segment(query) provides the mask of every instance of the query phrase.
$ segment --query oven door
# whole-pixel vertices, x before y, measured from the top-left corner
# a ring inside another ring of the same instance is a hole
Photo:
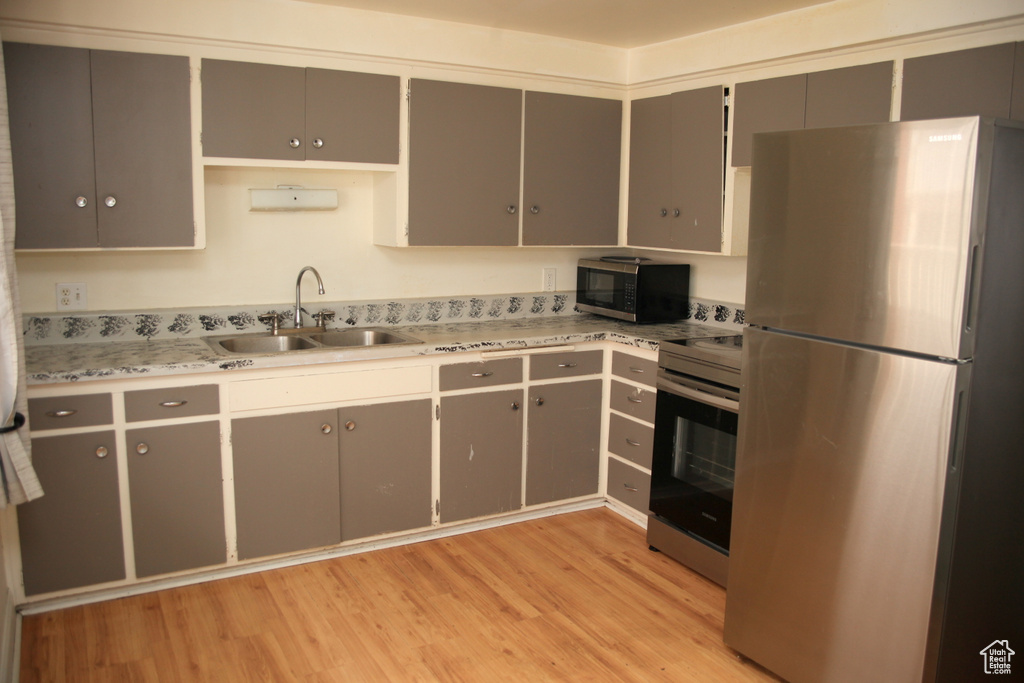
[[[650,510],[665,521],[723,552],[728,554],[731,521],[739,403],[737,398],[717,394],[731,394],[738,397],[738,391],[708,386],[715,394],[700,390],[701,382],[688,377],[675,379],[674,374],[663,370],[659,373],[653,455]]]

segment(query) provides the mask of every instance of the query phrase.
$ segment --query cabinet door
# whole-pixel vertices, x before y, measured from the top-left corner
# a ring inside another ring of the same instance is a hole
[[[672,94],[672,173],[673,185],[669,218],[669,247],[676,249],[713,252],[720,252],[722,248],[722,224],[724,168],[724,90],[720,85]]]
[[[632,246],[670,247],[668,224],[669,200],[672,176],[672,97],[667,95],[635,100],[631,102],[628,224],[628,244]]]
[[[751,166],[752,137],[753,133],[800,129],[804,128],[807,80],[806,74],[797,75],[735,84],[734,97],[735,102],[733,119],[731,164],[735,167]]]
[[[1009,117],[1015,53],[1015,43],[1004,44],[908,59],[904,61],[900,120],[914,120],[978,115],[1001,118]]]
[[[345,408],[339,409],[340,437],[341,535],[343,541],[386,533],[429,526],[431,522],[431,462],[432,402],[428,399],[414,401]]]
[[[442,397],[440,404],[441,423],[440,484],[440,521],[444,523],[516,510],[522,506],[522,412],[523,390],[501,391]]]
[[[226,548],[219,422],[196,423],[127,430],[126,434],[129,486],[136,575],[144,577],[226,562]]]
[[[204,156],[297,160],[305,160],[305,72],[303,68],[208,59],[202,61],[202,135]],[[295,148],[289,142],[294,139],[300,142]]]
[[[306,68],[304,156],[309,160],[389,163],[397,164],[399,160],[400,77],[313,68]]]
[[[1013,79],[1011,109],[1010,118],[1017,121],[1024,121],[1024,42],[1018,42],[1015,46],[1015,56],[1013,72],[1014,77]]]
[[[597,493],[599,484],[602,380],[596,380],[536,386],[529,389],[526,482],[526,505],[532,505]]]
[[[37,438],[32,441],[34,467],[45,492],[43,497],[17,507],[25,592],[31,595],[124,579],[125,573],[121,515],[114,431]]]
[[[238,553],[240,560],[337,544],[341,540],[337,419],[337,410],[329,410],[285,415],[235,419],[232,423],[232,436]]]
[[[409,245],[446,246],[513,246],[519,243],[519,194],[522,91],[513,89],[417,79],[410,81],[411,96],[410,115]]]
[[[192,180],[190,82],[189,62],[187,57],[102,51],[91,51],[99,246],[104,248],[189,246],[194,243]]]
[[[83,49],[14,43],[3,43],[15,188],[17,232],[15,246],[20,249],[71,248],[94,248],[98,244],[95,194],[96,186],[93,152],[93,123],[89,51]],[[85,206],[78,206],[78,197],[84,198]]]
[[[525,107],[523,194],[523,245],[615,245],[618,239],[618,227],[622,102],[616,100],[527,91]]]
[[[890,120],[892,92],[893,62],[890,61],[811,73],[808,74],[805,113],[805,128],[814,128],[886,122]]]

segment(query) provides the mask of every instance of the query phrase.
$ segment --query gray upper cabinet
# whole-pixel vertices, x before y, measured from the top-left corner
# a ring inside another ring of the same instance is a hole
[[[1018,42],[1015,46],[1011,108],[1010,118],[1019,121],[1024,121],[1024,42]]]
[[[1013,90],[1015,53],[1024,50],[1019,44],[1008,43],[997,45],[907,59],[904,63],[900,120],[913,120],[978,115],[990,117],[1007,118],[1011,116],[1011,102],[1015,94]],[[1024,120],[1023,112],[1018,111],[1016,118]]]
[[[13,43],[4,43],[18,227],[15,247],[24,249],[154,247],[185,247],[194,245],[189,61],[187,57],[103,51]]]
[[[519,241],[520,146],[522,122],[522,91],[513,89],[419,79],[410,81],[409,245],[440,246],[515,246]]]
[[[208,422],[172,425],[126,430],[128,471],[136,576],[144,577],[224,563],[226,559],[225,524],[219,422]]]
[[[399,150],[400,80],[397,76],[219,60],[203,59],[202,63],[203,125],[203,156],[293,160],[313,160],[335,162],[398,163]]]
[[[628,229],[629,246],[713,252],[722,251],[723,178],[724,173],[724,88],[719,85],[706,88],[633,101],[631,107]]]
[[[731,166],[750,166],[752,134],[764,132],[884,122],[890,120],[893,63],[890,61],[763,80],[740,83],[735,86]]]
[[[622,102],[617,100],[527,91],[525,97],[525,115],[522,224],[524,245],[615,245],[618,235]]]
[[[430,526],[432,515],[431,484],[431,461],[432,403],[430,399],[343,408],[339,409],[341,531],[342,541]]]
[[[125,579],[125,571],[115,438],[113,430],[32,439],[33,464],[45,493],[41,498],[18,506],[17,511],[25,592],[32,595]]]

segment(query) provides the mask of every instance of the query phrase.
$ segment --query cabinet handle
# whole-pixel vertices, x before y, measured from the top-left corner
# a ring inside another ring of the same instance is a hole
[[[77,410],[71,409],[63,409],[61,410],[49,411],[45,414],[49,417],[58,418],[68,417],[73,415],[77,413]]]
[[[515,205],[511,205],[511,204],[507,206],[506,210],[508,214],[512,215],[516,214],[517,210],[517,206]]]
[[[627,400],[630,402],[638,404],[642,403],[643,401],[642,399],[637,397],[631,396],[627,396]]]
[[[104,446],[100,446],[96,448],[95,453],[96,457],[101,459],[106,457],[108,454],[108,449]]]
[[[332,426],[329,424],[323,424],[320,429],[321,432],[326,435],[331,433],[332,431]]]
[[[639,447],[641,445],[640,442],[631,439],[627,437],[626,436],[625,440],[627,444],[635,447]]]
[[[539,213],[540,209],[538,205],[532,205],[530,209],[530,213],[535,215]]]
[[[175,400],[173,401],[165,401],[158,404],[162,407],[168,408],[172,408],[184,406],[188,402],[185,400]]]
[[[633,366],[630,366],[628,370],[634,373],[642,374],[646,371],[642,368],[637,367]]]
[[[312,142],[312,146],[317,149],[319,149],[323,147],[324,143],[322,139],[318,138],[314,138]]]
[[[634,492],[638,492],[638,489],[629,485],[624,483],[624,487],[627,491]]]
[[[113,208],[117,203],[116,198],[112,195],[108,195],[104,200],[104,204],[108,207]]]
[[[301,141],[297,138],[291,138],[288,143],[291,148],[297,148],[301,145]]]
[[[79,195],[75,199],[75,205],[80,208],[84,208],[88,205],[88,201],[87,197]]]
[[[149,450],[149,446],[143,442],[138,444],[135,448],[135,450],[138,454],[143,455],[147,454]]]
[[[486,372],[476,373],[472,373],[471,376],[476,378],[480,378],[492,376],[493,372],[488,371]]]
[[[571,363],[561,363],[556,367],[563,368],[573,368],[577,366],[578,365],[574,362],[569,362]]]
[[[345,428],[347,431],[351,431],[355,429],[356,428],[356,424],[355,422],[350,420],[345,423]]]
[[[535,401],[535,402],[537,406],[541,406],[545,403],[543,397],[538,397]]]
[[[519,410],[520,406],[519,402],[517,401],[516,401],[511,404],[511,408],[514,412],[515,411]]]

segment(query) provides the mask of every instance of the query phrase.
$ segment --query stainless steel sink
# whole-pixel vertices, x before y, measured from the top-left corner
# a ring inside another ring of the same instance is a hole
[[[421,340],[390,330],[378,328],[352,328],[301,335],[297,334],[285,334],[277,335],[262,333],[222,337],[208,337],[204,340],[215,350],[221,353],[238,354],[268,354],[307,350],[347,347],[368,347],[372,346],[421,343]]]

